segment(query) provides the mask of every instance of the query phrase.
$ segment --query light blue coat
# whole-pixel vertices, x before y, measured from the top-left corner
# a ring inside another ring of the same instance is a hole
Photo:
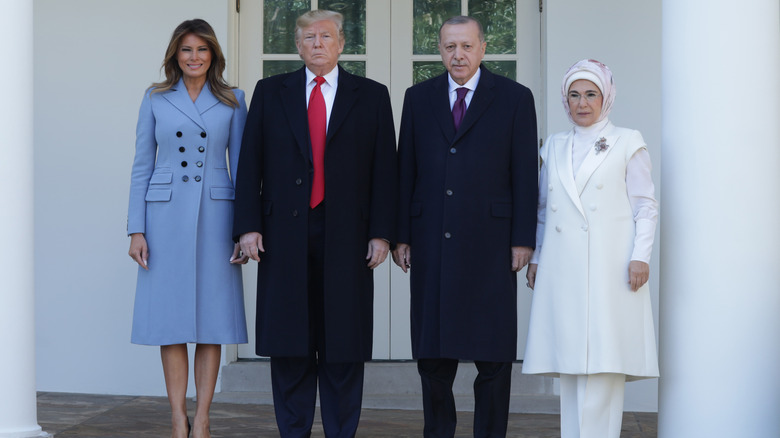
[[[148,272],[139,266],[131,341],[136,344],[165,345],[184,343],[230,344],[247,342],[241,271],[240,266],[228,263],[234,247],[231,237],[233,214],[234,184],[242,135],[247,112],[243,90],[233,90],[241,106],[233,108],[219,101],[206,85],[194,103],[181,79],[172,90],[156,93],[146,92],[141,105],[137,127],[136,150],[132,171],[127,234],[144,233],[149,247]]]

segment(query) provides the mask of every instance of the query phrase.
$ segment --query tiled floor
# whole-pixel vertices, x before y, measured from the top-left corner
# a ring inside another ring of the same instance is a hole
[[[84,438],[169,437],[170,413],[166,398],[150,397],[92,395],[63,393],[38,393],[38,420],[43,429],[57,438],[76,437]],[[278,437],[272,406],[220,403],[214,403],[211,413],[212,433],[213,438]],[[357,437],[386,438],[421,437],[423,424],[422,411],[363,409]],[[510,414],[508,437],[539,438],[559,437],[558,415],[537,414]],[[621,438],[656,438],[657,415],[649,413],[625,413]],[[456,437],[470,437],[473,417],[471,413],[460,412]],[[323,437],[321,425],[318,418],[313,431],[313,437]],[[194,412],[194,403],[189,404],[190,417]]]

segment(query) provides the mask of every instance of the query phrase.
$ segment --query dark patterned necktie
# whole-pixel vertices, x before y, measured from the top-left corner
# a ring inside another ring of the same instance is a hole
[[[452,112],[454,124],[456,132],[457,132],[462,121],[465,115],[466,110],[466,106],[465,97],[469,90],[465,87],[456,88],[457,98],[453,106]]]

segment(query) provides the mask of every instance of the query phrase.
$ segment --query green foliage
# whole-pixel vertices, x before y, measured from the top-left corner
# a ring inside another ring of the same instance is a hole
[[[294,31],[296,18],[311,9],[309,0],[265,0],[264,4],[263,31],[263,41],[264,43],[263,52],[267,54],[278,54],[297,53]]]
[[[493,0],[491,1],[473,1],[469,2],[469,14],[476,19],[482,24],[487,44],[486,54],[513,54],[516,50],[516,0]]]
[[[344,17],[343,26],[345,37],[345,43],[344,54],[366,54],[366,0],[319,0],[319,8],[333,11],[341,13]]]
[[[438,31],[442,23],[452,16],[460,15],[460,0],[415,0],[413,3],[413,52],[415,55],[420,54],[438,54]]]
[[[423,61],[413,63],[413,83],[416,84],[444,73],[446,70],[443,64],[439,61]],[[483,65],[493,73],[504,76],[512,80],[516,80],[516,61],[483,61]]]
[[[303,65],[303,60],[296,60],[294,61],[263,61],[263,78],[265,78],[279,74],[290,72],[300,69]],[[356,75],[366,77],[366,67],[364,61],[340,61],[339,64],[348,72]]]

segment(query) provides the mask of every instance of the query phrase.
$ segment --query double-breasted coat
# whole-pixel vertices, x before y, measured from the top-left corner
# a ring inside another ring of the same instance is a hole
[[[511,268],[511,246],[535,246],[536,209],[538,164],[536,119],[533,97],[528,88],[481,67],[481,76],[464,119],[456,133],[448,98],[447,73],[407,89],[405,97],[399,141],[400,200],[399,207],[399,242],[409,244],[411,253],[411,319],[412,353],[415,358],[447,358],[503,362],[516,360],[517,306],[516,275]]]
[[[196,101],[192,101],[182,79],[171,90],[155,93],[147,90],[140,108],[136,136],[136,150],[132,170],[127,233],[144,233],[149,248],[148,271],[139,267],[131,341],[138,344],[165,345],[191,342],[216,344],[245,343],[247,339],[240,266],[228,263],[234,247],[231,235],[233,216],[234,182],[246,112],[243,90],[233,89],[240,106],[234,108],[219,101],[205,84]]]
[[[275,76],[258,81],[251,102],[243,142],[238,172],[234,239],[248,232],[259,232],[263,237],[264,252],[258,265],[257,314],[257,354],[274,357],[304,357],[309,355],[308,276],[307,268],[309,203],[313,171],[308,130],[304,67],[294,72]],[[327,130],[324,162],[325,194],[324,331],[328,362],[357,362],[371,359],[373,332],[373,271],[367,267],[368,241],[373,238],[394,239],[397,186],[395,135],[388,89],[377,82],[348,73],[339,66],[338,84]]]
[[[647,146],[638,131],[615,127],[610,124],[600,135],[606,139],[607,149],[598,153],[592,148],[577,172],[576,182],[572,169],[572,131],[552,135],[546,142],[541,152],[547,174],[548,185],[539,189],[546,191],[544,230],[535,285],[523,373],[557,376],[562,373],[576,375],[603,373],[625,374],[629,380],[659,376],[649,287],[647,283],[635,292],[631,291],[628,279],[628,266],[632,256],[636,226],[626,187],[626,166],[636,151]]]

